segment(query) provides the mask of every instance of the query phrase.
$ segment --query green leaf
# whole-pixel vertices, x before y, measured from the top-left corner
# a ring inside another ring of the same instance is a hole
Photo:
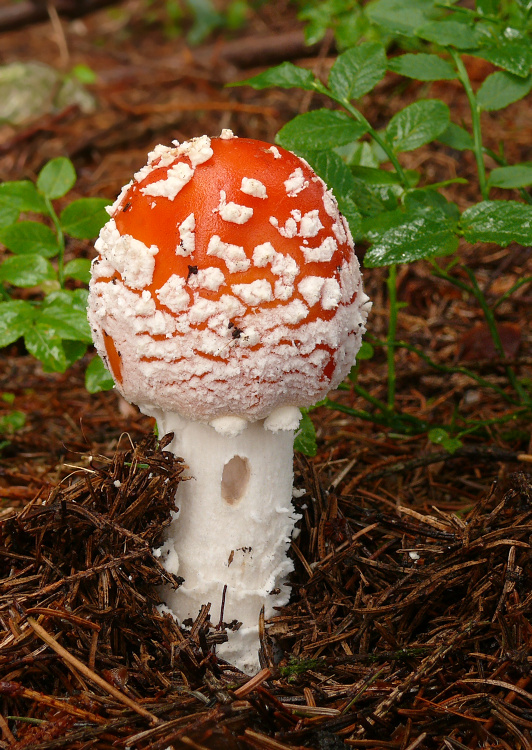
[[[368,360],[372,359],[374,355],[374,348],[369,342],[363,341],[359,350],[356,356],[357,361]]]
[[[500,37],[495,44],[490,44],[473,51],[472,54],[477,57],[484,59],[518,76],[525,78],[529,76],[532,63],[532,49],[529,42],[518,40],[509,40]]]
[[[46,371],[50,372],[64,372],[67,367],[67,362],[61,339],[55,332],[44,324],[37,323],[25,333],[24,340],[28,352],[41,361]]]
[[[15,432],[23,427],[26,421],[26,416],[24,412],[16,410],[0,416],[0,434],[7,435],[13,435]]]
[[[362,180],[369,185],[402,185],[401,180],[397,173],[382,169],[362,166],[353,165],[350,168],[353,175],[357,178]]]
[[[21,300],[11,300],[13,301],[0,302],[0,348],[4,347],[14,342],[24,335],[33,322],[34,310],[33,306],[28,302]]]
[[[73,340],[63,340],[62,345],[66,360],[67,368],[71,367],[74,363],[83,357],[87,351],[88,345],[81,341]]]
[[[504,247],[513,241],[525,246],[532,245],[532,205],[522,203],[515,201],[484,201],[467,209],[462,215],[461,223],[465,239],[470,242],[492,242]]]
[[[74,185],[76,181],[76,173],[72,162],[66,157],[58,157],[49,161],[42,169],[38,176],[37,183],[38,190],[45,196],[50,199],[55,199],[64,196]]]
[[[410,191],[406,196],[404,203],[406,211],[411,211],[418,214],[425,213],[429,214],[434,219],[436,213],[440,215],[443,221],[449,219],[456,223],[460,218],[460,213],[457,205],[450,202],[440,193],[428,186],[428,187]]]
[[[20,212],[18,208],[10,202],[5,200],[0,192],[0,229],[8,226],[17,221]]]
[[[305,409],[302,409],[302,417],[299,425],[299,429],[294,440],[294,450],[302,453],[308,456],[315,456],[317,452],[316,434],[314,425],[308,413]]]
[[[90,280],[90,273],[91,263],[88,259],[82,258],[76,258],[65,264],[64,271],[66,278],[73,278],[86,284],[88,284]]]
[[[393,58],[388,61],[388,69],[401,75],[415,79],[425,81],[450,80],[457,78],[456,72],[451,64],[437,55],[433,54],[418,53],[416,54],[404,54]]]
[[[532,163],[517,164],[519,165],[501,167],[493,169],[489,176],[488,183],[488,187],[497,187],[509,189],[527,187],[532,185]]]
[[[325,90],[321,83],[315,79],[314,74],[310,71],[300,67],[296,66],[289,62],[284,62],[278,66],[269,69],[251,78],[245,80],[230,84],[232,86],[241,86],[248,85],[255,89],[263,89],[271,87],[290,88],[299,88],[311,91],[318,90],[323,92]]]
[[[388,230],[370,249],[366,254],[364,261],[366,267],[384,266],[399,263],[407,263],[419,260],[451,254],[455,251],[458,245],[458,238],[454,231],[452,223],[430,218],[428,215],[421,215],[406,223]]]
[[[367,15],[374,24],[381,25],[394,34],[401,34],[407,36],[412,36],[416,28],[427,22],[431,18],[437,16],[439,12],[434,9],[434,2],[430,0],[378,0],[374,2],[370,2],[365,8]]]
[[[463,445],[461,440],[457,438],[452,438],[444,428],[433,428],[428,433],[429,440],[434,444],[440,445],[451,454],[455,453]]]
[[[472,137],[468,131],[452,122],[448,126],[437,138],[438,141],[456,150],[461,150],[474,149],[474,142]]]
[[[354,193],[355,181],[349,168],[335,152],[329,151],[322,152],[306,152],[303,156],[333,192],[338,202],[340,210],[348,221],[353,235],[357,235],[360,228],[361,217],[352,197]]]
[[[108,200],[100,198],[82,198],[71,203],[65,208],[61,214],[60,221],[63,231],[73,237],[80,239],[91,239],[97,237],[100,230],[108,220],[110,218],[104,208],[111,203]]]
[[[312,150],[318,151],[329,149],[355,141],[368,130],[365,125],[357,122],[343,112],[324,109],[320,109],[297,116],[280,129],[276,137],[276,142],[285,148],[298,152]]]
[[[477,93],[477,101],[480,108],[486,111],[495,111],[503,108],[527,95],[532,89],[532,74],[525,78],[520,77],[504,71],[497,71],[486,78]]]
[[[454,20],[454,16],[452,20],[448,20],[434,21],[424,25],[415,31],[416,36],[444,47],[448,46],[463,50],[472,50],[478,48],[482,36],[470,22]]]
[[[85,376],[85,384],[86,390],[90,393],[95,393],[112,389],[114,386],[114,380],[102,361],[99,356],[95,356],[91,361],[87,368]]]
[[[341,100],[349,100],[358,99],[373,89],[376,84],[385,76],[387,66],[385,50],[381,44],[374,42],[366,42],[352,48],[338,56],[330,72],[328,83],[329,87],[333,94]]]
[[[410,151],[428,143],[435,139],[448,128],[450,119],[449,107],[437,99],[428,100],[420,100],[406,107],[393,116],[388,125],[385,135],[395,152]]]
[[[90,85],[96,83],[97,79],[97,75],[92,68],[85,64],[76,64],[72,69],[71,73],[83,84]]]
[[[46,297],[41,307],[38,321],[46,326],[62,339],[75,340],[91,343],[92,339],[90,327],[88,323],[85,305],[80,306],[75,294],[67,290],[62,290],[50,294]]]
[[[0,184],[0,204],[5,203],[9,203],[19,211],[40,213],[47,214],[48,210],[45,202],[43,198],[38,192],[34,184],[28,180],[5,182]]]
[[[40,284],[44,282],[56,279],[56,273],[49,261],[40,255],[35,254],[33,255],[18,255],[7,258],[0,266],[0,281],[4,281],[18,287],[32,287]]]
[[[21,221],[10,226],[0,231],[0,241],[13,252],[20,255],[28,255],[35,254],[49,258],[55,256],[60,251],[55,233],[47,226],[39,222],[33,221]]]
[[[186,4],[192,12],[194,17],[194,23],[187,35],[187,40],[193,45],[199,44],[215,29],[223,24],[223,17],[215,8],[211,0],[186,0]]]

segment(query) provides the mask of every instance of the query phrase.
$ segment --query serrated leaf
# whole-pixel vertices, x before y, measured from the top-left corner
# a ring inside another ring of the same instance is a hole
[[[320,109],[297,116],[286,124],[277,134],[276,142],[283,147],[297,152],[329,149],[355,141],[367,131],[367,127],[357,122],[343,112],[324,109]]]
[[[82,198],[71,203],[65,208],[61,214],[60,221],[63,231],[73,237],[80,239],[91,239],[97,237],[100,230],[108,220],[110,218],[104,208],[110,204],[108,200],[100,198]]]
[[[302,417],[300,422],[298,431],[296,434],[294,442],[294,450],[302,453],[308,456],[315,456],[317,452],[316,433],[312,420],[306,410],[302,410]]]
[[[513,241],[525,246],[532,245],[532,205],[522,203],[515,201],[484,201],[467,209],[462,215],[461,223],[465,239],[470,242],[492,242],[504,247]]]
[[[4,202],[10,203],[20,211],[48,214],[48,210],[45,202],[43,198],[38,192],[34,184],[28,180],[5,182],[0,184],[0,203]]]
[[[367,167],[354,165],[350,167],[350,169],[353,175],[357,178],[362,180],[369,185],[402,185],[401,180],[397,173],[377,168]]]
[[[49,328],[44,325],[35,324],[25,333],[24,340],[28,352],[41,361],[47,372],[64,372],[67,367],[67,362],[61,339]]]
[[[58,157],[49,161],[42,169],[38,176],[37,183],[38,190],[45,196],[50,199],[56,199],[65,195],[74,185],[76,181],[76,172],[71,160],[66,157]]]
[[[38,320],[52,329],[60,338],[68,340],[77,340],[92,343],[92,338],[90,327],[88,323],[85,304],[79,304],[79,299],[75,297],[75,293],[67,290],[60,290],[47,296],[42,304]]]
[[[333,94],[341,100],[350,101],[361,97],[373,89],[376,84],[385,76],[387,66],[385,50],[381,44],[374,42],[365,42],[350,49],[338,56],[330,72],[328,83],[329,87]]]
[[[495,44],[483,46],[471,53],[475,56],[484,59],[520,77],[525,78],[529,76],[532,63],[532,49],[529,42],[517,40],[507,40],[502,37],[500,37]]]
[[[384,266],[399,263],[407,263],[424,259],[448,255],[454,252],[458,245],[458,238],[451,223],[433,219],[426,215],[420,215],[407,223],[388,230],[370,249],[366,254],[364,261],[366,267]]]
[[[510,104],[521,99],[529,93],[532,89],[532,74],[525,79],[504,71],[497,71],[486,78],[477,93],[477,101],[480,108],[486,111],[494,111],[504,108]]]
[[[437,55],[421,53],[413,54],[408,53],[393,58],[388,61],[388,69],[394,72],[404,76],[419,80],[426,81],[451,80],[456,78],[457,74],[452,65],[447,61]]]
[[[509,189],[527,187],[532,185],[532,163],[517,164],[519,165],[501,167],[493,169],[489,176],[488,183],[488,187],[497,187]]]
[[[87,343],[76,340],[63,340],[62,345],[65,356],[67,368],[71,367],[74,363],[83,357],[87,351],[88,347]]]
[[[388,141],[396,153],[413,150],[434,140],[448,128],[450,119],[449,107],[439,100],[433,99],[431,100],[419,100],[401,110],[390,120],[385,134]]]
[[[355,182],[350,170],[338,155],[332,151],[325,151],[321,152],[306,152],[302,155],[333,192],[338,202],[340,210],[348,221],[353,235],[358,234],[360,228],[361,216],[353,200]]]
[[[102,361],[99,356],[95,356],[91,361],[87,368],[85,375],[85,386],[87,391],[91,394],[112,389],[114,386],[114,380]]]
[[[90,275],[91,263],[88,259],[82,258],[78,258],[72,260],[65,264],[64,271],[66,278],[72,278],[82,282],[88,284],[90,280]]]
[[[55,280],[57,275],[53,267],[48,260],[41,256],[42,255],[18,255],[7,258],[0,266],[0,281],[4,281],[18,287],[30,287],[38,285],[46,281]]]
[[[456,204],[448,201],[443,195],[435,190],[429,187],[410,191],[406,196],[404,203],[406,210],[419,213],[428,213],[435,219],[435,214],[439,214],[443,220],[449,219],[456,223],[460,218],[460,213]]]
[[[34,221],[20,221],[0,231],[0,241],[9,249],[16,254],[23,255],[37,254],[47,258],[54,257],[59,252],[59,248],[56,236],[52,230],[44,224]]]
[[[434,8],[433,0],[377,0],[366,5],[365,10],[368,16],[373,23],[384,27],[394,34],[401,34],[407,36],[412,36],[416,28],[427,22],[431,18],[439,14]]]
[[[32,324],[34,312],[33,306],[28,302],[21,300],[10,300],[12,301],[0,302],[0,348],[4,347],[14,342],[20,338]]]
[[[458,21],[459,20],[448,20],[434,21],[424,25],[415,30],[415,35],[425,40],[439,45],[443,47],[449,46],[462,50],[473,50],[478,48],[481,40],[482,36],[473,25],[466,21]]]
[[[474,142],[472,137],[468,131],[452,122],[448,126],[437,138],[438,141],[456,150],[461,150],[474,149]]]
[[[289,62],[284,62],[278,66],[269,69],[251,78],[231,84],[231,86],[241,86],[248,85],[255,89],[259,90],[270,87],[291,88],[299,88],[312,91],[316,90],[323,91],[324,89],[320,82],[316,80],[314,74],[310,71],[300,67],[296,66]]]

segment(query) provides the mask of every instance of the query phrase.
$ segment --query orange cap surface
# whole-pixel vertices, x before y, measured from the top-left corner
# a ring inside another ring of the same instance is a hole
[[[126,399],[147,409],[154,407],[204,421],[234,413],[251,420],[264,418],[280,405],[310,406],[339,384],[354,363],[369,310],[349,229],[330,191],[304,160],[285,150],[259,141],[235,138],[229,130],[217,138],[200,137],[173,147],[158,146],[149,156],[148,163],[123,190],[110,211],[111,216],[95,246],[100,255],[94,260],[89,299],[89,315],[96,347],[113,374],[117,387]]]

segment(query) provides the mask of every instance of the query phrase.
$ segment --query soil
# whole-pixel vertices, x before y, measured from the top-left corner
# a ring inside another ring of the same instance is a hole
[[[91,396],[84,388],[84,373],[92,352],[64,374],[46,373],[19,343],[1,351],[0,418],[15,408],[25,414],[25,425],[8,436],[0,457],[1,541],[0,553],[0,747],[11,748],[250,748],[335,750],[347,747],[442,750],[485,748],[519,750],[532,747],[532,496],[530,424],[512,399],[512,388],[477,303],[418,263],[399,270],[400,315],[397,339],[424,350],[439,367],[433,367],[407,348],[397,350],[397,409],[437,426],[477,427],[453,454],[421,435],[354,416],[369,405],[349,387],[331,395],[338,407],[313,410],[319,449],[313,459],[296,454],[295,469],[301,532],[290,548],[295,566],[292,602],[267,624],[262,636],[262,672],[250,679],[216,657],[216,643],[225,636],[217,614],[204,609],[190,630],[182,630],[157,611],[156,587],[167,575],[150,552],[167,520],[184,467],[154,442],[152,422],[112,391]],[[98,76],[89,88],[98,104],[85,115],[76,107],[50,111],[19,127],[0,126],[0,180],[32,178],[51,156],[69,155],[80,177],[71,197],[100,196],[113,199],[155,145],[231,128],[237,135],[270,141],[286,120],[320,103],[307,92],[224,87],[287,58],[325,75],[335,57],[331,39],[307,49],[291,2],[264,3],[241,30],[192,47],[165,27],[164,3],[131,0],[72,20],[56,18],[2,33],[0,63],[36,60],[66,71],[78,64],[88,65]],[[530,247],[464,246],[458,251],[492,304],[531,270]],[[454,84],[407,84],[390,74],[361,104],[366,117],[380,128],[397,109],[420,97],[438,96],[450,104],[455,122],[469,122],[466,98]],[[401,157],[406,168],[420,168],[432,183],[466,175],[471,185],[447,187],[446,194],[463,208],[478,200],[473,155],[433,144]],[[531,380],[530,285],[524,285],[496,308],[507,361],[521,379]],[[503,140],[509,162],[532,160],[532,111],[530,98],[497,113],[483,115],[487,145],[496,150]],[[375,340],[386,337],[388,314],[384,270],[366,269],[363,280],[374,305],[368,327]],[[375,399],[386,400],[386,354],[380,347],[373,359],[361,362],[358,383]],[[67,257],[94,257],[91,242],[71,241]],[[482,81],[490,67],[474,59],[467,60],[472,77]]]

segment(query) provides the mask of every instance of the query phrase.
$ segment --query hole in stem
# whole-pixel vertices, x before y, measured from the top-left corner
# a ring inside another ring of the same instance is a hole
[[[249,482],[250,474],[249,463],[247,459],[236,455],[231,458],[224,466],[222,474],[221,485],[221,493],[222,497],[228,504],[232,505],[238,503],[242,498]]]

